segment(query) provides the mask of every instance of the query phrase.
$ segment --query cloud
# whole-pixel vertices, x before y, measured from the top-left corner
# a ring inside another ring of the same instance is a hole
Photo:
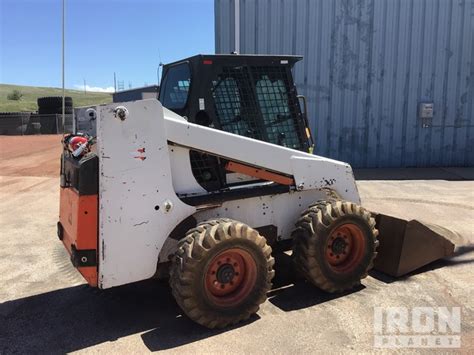
[[[114,91],[114,87],[99,87],[86,85],[85,88],[87,92],[96,92],[113,93]],[[79,90],[84,90],[84,85],[79,84],[75,84],[74,87]]]

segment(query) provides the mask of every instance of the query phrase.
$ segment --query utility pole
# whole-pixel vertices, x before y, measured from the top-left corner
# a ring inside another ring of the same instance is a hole
[[[117,83],[116,78],[116,74],[114,71],[114,92],[117,92]]]
[[[84,79],[84,92],[85,96],[87,91],[86,90],[86,81],[84,77],[83,81]]]
[[[157,85],[159,88],[160,82],[160,67],[162,70],[163,64],[161,57],[160,50],[158,49],[159,64],[157,68]]]
[[[160,67],[162,72],[163,63],[160,60],[159,66],[157,68],[157,86],[161,85],[160,84]]]

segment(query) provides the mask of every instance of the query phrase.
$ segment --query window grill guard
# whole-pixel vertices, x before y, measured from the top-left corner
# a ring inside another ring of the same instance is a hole
[[[238,66],[236,67],[222,67],[222,72],[217,75],[217,80],[213,81],[212,94],[217,118],[221,129],[233,133],[246,136],[299,150],[305,149],[302,143],[304,139],[296,121],[301,119],[299,105],[288,78],[287,68],[282,66]]]

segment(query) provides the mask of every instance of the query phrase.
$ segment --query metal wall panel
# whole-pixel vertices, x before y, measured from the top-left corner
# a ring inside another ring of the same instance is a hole
[[[294,72],[299,92],[307,96],[312,129],[316,136],[316,153],[349,162],[355,167],[474,166],[474,0],[239,0],[240,12],[240,53],[245,54],[296,54],[304,56],[304,60],[296,65]],[[228,53],[234,50],[234,0],[215,0],[216,53]],[[434,116],[429,127],[424,128],[418,114],[419,101],[430,101],[434,103]]]

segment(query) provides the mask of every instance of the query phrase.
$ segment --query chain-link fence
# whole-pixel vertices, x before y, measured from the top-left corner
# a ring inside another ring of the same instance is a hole
[[[73,114],[66,114],[63,125],[63,116],[60,114],[43,114],[16,112],[11,112],[9,113],[0,113],[0,135],[21,135],[44,134],[61,134],[73,132]]]

